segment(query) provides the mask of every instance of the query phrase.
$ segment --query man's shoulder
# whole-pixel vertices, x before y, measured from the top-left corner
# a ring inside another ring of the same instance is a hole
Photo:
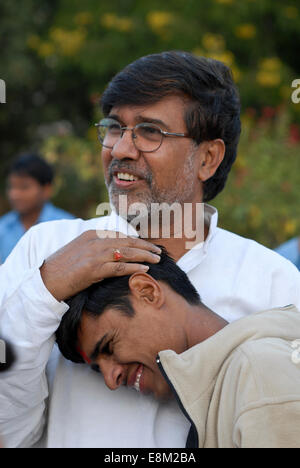
[[[27,248],[31,251],[35,250],[39,252],[39,257],[48,256],[61,248],[85,232],[91,230],[100,230],[105,229],[107,221],[104,216],[103,218],[97,218],[88,220],[84,220],[79,218],[75,219],[68,219],[48,221],[35,225],[28,231],[24,237],[24,241],[23,248]]]
[[[11,226],[13,224],[17,221],[17,216],[15,212],[13,211],[11,211],[0,217],[0,230],[4,229]]]
[[[221,228],[217,228],[214,247],[218,247],[224,251],[228,256],[248,258],[257,264],[264,264],[266,268],[272,266],[277,267],[291,266],[289,267],[293,269],[294,265],[276,252],[252,239],[247,238]]]
[[[43,236],[45,232],[57,236],[65,238],[71,238],[75,235],[79,235],[89,230],[105,229],[107,222],[107,217],[103,217],[101,218],[93,218],[88,220],[84,220],[80,218],[65,219],[53,220],[47,221],[36,225],[31,228],[30,231],[35,237]]]

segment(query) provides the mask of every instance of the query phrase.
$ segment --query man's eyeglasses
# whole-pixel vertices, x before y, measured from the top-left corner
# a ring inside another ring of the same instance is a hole
[[[153,152],[159,149],[163,141],[163,137],[189,137],[184,133],[172,133],[164,131],[157,125],[152,123],[140,123],[132,128],[126,127],[122,127],[118,121],[110,118],[105,118],[95,125],[98,131],[98,138],[103,147],[112,148],[123,135],[126,130],[132,131],[132,136],[133,142],[137,150],[144,152]]]

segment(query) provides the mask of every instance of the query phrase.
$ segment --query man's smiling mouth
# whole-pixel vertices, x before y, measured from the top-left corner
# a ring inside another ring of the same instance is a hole
[[[124,172],[118,172],[114,175],[118,178],[116,179],[127,181],[134,181],[139,179],[138,177],[132,174]]]
[[[136,377],[133,387],[134,388],[139,392],[141,391],[140,386],[140,380],[143,373],[144,366],[141,364],[138,368],[137,370]]]

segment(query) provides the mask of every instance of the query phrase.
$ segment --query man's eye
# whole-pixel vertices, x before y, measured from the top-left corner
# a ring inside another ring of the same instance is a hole
[[[110,123],[110,124],[106,126],[107,130],[108,133],[113,134],[119,134],[121,132],[121,128],[120,125],[116,122],[114,123]]]
[[[99,366],[96,364],[92,364],[91,367],[92,370],[98,373],[101,373]]]
[[[161,138],[161,133],[160,129],[151,125],[141,125],[137,130],[137,135],[143,138],[149,139],[150,140],[159,141]]]
[[[110,341],[102,348],[101,353],[106,354],[112,354],[112,348],[111,341]]]
[[[146,126],[142,127],[144,131],[150,134],[160,134],[160,130],[158,128],[148,125],[150,126]]]

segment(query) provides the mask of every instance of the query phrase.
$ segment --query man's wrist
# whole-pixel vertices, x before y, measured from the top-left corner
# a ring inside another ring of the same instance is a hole
[[[56,271],[55,273],[46,259],[40,267],[40,272],[42,280],[45,286],[52,296],[59,302],[63,301],[68,297],[64,294],[63,287],[63,282],[61,281]]]

